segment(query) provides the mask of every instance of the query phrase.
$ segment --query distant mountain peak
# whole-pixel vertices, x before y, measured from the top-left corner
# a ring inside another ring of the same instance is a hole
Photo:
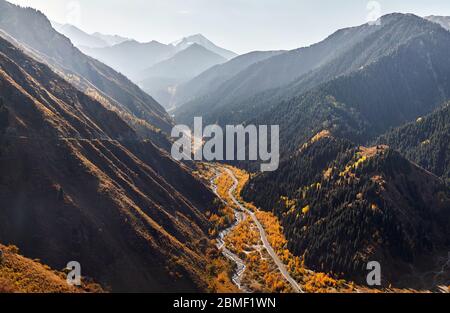
[[[144,44],[147,44],[145,45],[154,46],[167,46],[167,45],[158,41],[154,40],[151,41]]]
[[[113,35],[105,34],[98,32],[96,32],[91,35],[98,38],[99,38],[108,43],[108,45],[112,46],[115,45],[131,40],[130,38],[124,37],[115,34]]]
[[[193,35],[192,35],[186,38],[189,38],[187,39],[192,38],[202,38],[206,39],[207,38],[200,33],[198,33]]]
[[[170,58],[162,61],[156,64],[150,68],[142,72],[140,76],[144,80],[149,77],[167,77],[180,79],[184,80],[192,78],[209,68],[217,64],[226,63],[226,59],[220,55],[212,51],[197,43],[192,43],[187,48],[183,49]]]
[[[208,51],[214,53],[214,52],[208,50],[208,49],[201,45],[197,43],[194,42],[190,44],[187,48],[187,49],[184,50],[180,52],[180,53],[187,50],[203,50]]]
[[[51,21],[52,27],[59,33],[70,39],[73,44],[78,47],[102,48],[109,46],[108,42],[103,39],[103,38],[88,34],[76,26],[69,24],[62,24]]]
[[[228,60],[233,58],[237,56],[237,54],[231,51],[222,48],[218,46],[212,42],[202,34],[198,33],[193,35],[187,36],[170,44],[174,47],[179,51],[183,50],[194,44],[197,44],[223,57]]]
[[[97,32],[90,34],[75,26],[71,24],[62,24],[54,21],[50,21],[53,28],[57,31],[70,39],[74,45],[78,47],[99,48],[103,48],[116,45],[130,40],[129,38],[123,37],[116,35],[112,35],[104,34]]]
[[[199,33],[197,34],[196,34],[184,37],[178,40],[171,43],[172,46],[176,47],[183,43],[192,44],[192,43],[196,43],[200,44],[201,43],[206,43],[211,44],[213,43],[209,40],[203,35]]]

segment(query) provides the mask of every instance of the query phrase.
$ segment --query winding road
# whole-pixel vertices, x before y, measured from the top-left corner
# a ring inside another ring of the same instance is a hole
[[[251,290],[247,289],[242,283],[242,279],[246,268],[245,262],[235,254],[225,247],[225,238],[239,223],[243,221],[244,217],[243,213],[237,210],[233,210],[234,212],[235,220],[233,224],[229,227],[223,230],[218,234],[216,247],[221,251],[224,256],[236,264],[236,268],[233,275],[232,280],[239,290],[246,293],[251,293]],[[213,191],[220,200],[226,205],[226,201],[221,198],[217,191],[217,185],[214,184],[215,179],[221,174],[216,170],[216,174],[211,180],[211,184],[213,187]]]
[[[270,244],[267,238],[267,235],[262,225],[259,221],[254,213],[248,209],[237,200],[233,194],[236,189],[238,185],[238,181],[233,172],[226,168],[222,168],[233,180],[233,185],[228,191],[230,198],[239,209],[243,212],[247,213],[251,217],[253,221],[256,225],[259,231],[261,240],[264,247],[267,251],[282,275],[291,285],[294,291],[298,293],[305,293],[302,289],[289,273],[282,261],[279,258]]]

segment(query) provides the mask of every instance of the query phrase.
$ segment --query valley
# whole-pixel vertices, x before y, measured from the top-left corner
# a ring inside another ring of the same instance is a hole
[[[203,176],[211,176],[211,172],[215,172],[211,179],[213,188],[226,206],[230,207],[234,216],[229,222],[229,226],[218,234],[218,247],[224,255],[231,259],[236,264],[233,276],[233,281],[242,292],[292,292],[301,293],[305,292],[304,287],[309,292],[351,292],[353,286],[343,281],[337,281],[323,273],[314,273],[303,268],[300,259],[292,255],[286,248],[286,240],[281,230],[278,219],[269,213],[260,211],[252,205],[243,201],[238,194],[248,179],[248,174],[236,168],[215,164],[203,164]],[[295,279],[291,276],[295,275]]]
[[[100,293],[105,292],[176,293],[447,293],[450,287],[450,58],[450,18],[439,14],[423,17],[415,14],[392,12],[380,16],[376,23],[365,22],[332,31],[315,44],[290,46],[279,43],[267,50],[236,53],[224,46],[236,47],[226,33],[207,27],[203,36],[196,28],[158,30],[155,26],[138,32],[124,24],[124,33],[105,22],[98,29],[58,22],[40,10],[0,0],[0,292]],[[80,264],[83,275],[80,286],[67,284],[68,262]],[[170,23],[183,23],[201,13],[184,12]],[[158,23],[158,19],[145,18],[135,23]],[[251,39],[264,43],[266,35]],[[243,30],[230,37],[245,36]]]
[[[380,292],[389,293],[429,293],[428,289],[414,288],[400,288],[392,286],[373,288],[351,281],[330,276],[326,273],[312,270],[305,265],[304,257],[295,257],[290,250],[279,219],[270,212],[260,210],[252,204],[244,201],[239,192],[248,181],[249,175],[241,170],[230,166],[213,163],[202,163],[201,168],[201,177],[210,177],[212,187],[228,209],[223,211],[218,215],[210,218],[213,224],[219,225],[223,230],[219,232],[216,240],[218,249],[234,264],[234,271],[228,275],[241,292],[251,293],[255,292],[322,293],[376,293]],[[421,273],[422,277],[433,275],[445,275],[446,261],[445,256],[434,271]],[[439,279],[434,282],[436,290],[445,291],[445,286]]]

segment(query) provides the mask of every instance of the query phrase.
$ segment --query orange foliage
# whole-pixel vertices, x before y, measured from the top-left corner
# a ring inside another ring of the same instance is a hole
[[[211,237],[215,237],[218,235],[219,231],[228,227],[233,223],[234,219],[234,214],[233,209],[227,206],[220,208],[217,213],[218,214],[215,213],[207,212],[206,215],[209,216],[209,221],[211,225],[209,230],[209,234]]]
[[[232,281],[231,278],[233,270],[233,264],[227,259],[222,255],[221,255],[219,251],[215,249],[216,250],[208,252],[208,257],[209,261],[207,265],[207,273],[209,277],[209,281],[208,290],[214,293],[231,293],[239,291]]]
[[[336,280],[324,273],[315,273],[308,276],[305,286],[305,291],[313,293],[322,293],[335,291],[339,288],[344,288],[345,281],[341,280]]]

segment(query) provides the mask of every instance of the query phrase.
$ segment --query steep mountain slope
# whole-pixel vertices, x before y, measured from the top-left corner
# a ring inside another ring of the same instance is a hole
[[[446,56],[450,46],[450,33],[438,26],[415,16],[398,16],[407,29],[422,28],[421,32],[415,32],[412,38],[393,50],[389,54],[350,74],[339,77],[299,96],[279,103],[265,111],[260,107],[260,113],[256,118],[252,118],[256,108],[246,113],[247,123],[280,125],[280,144],[282,157],[286,157],[312,135],[325,128],[357,143],[367,143],[392,128],[414,120],[434,110],[442,103],[450,98],[450,62]],[[233,114],[228,117],[224,116],[219,119],[220,123],[229,122]]]
[[[322,131],[316,135],[307,143],[303,145],[291,156],[281,162],[278,170],[255,176],[248,185],[244,189],[244,195],[258,205],[268,209],[274,207],[282,196],[292,197],[300,186],[310,185],[316,177],[329,163],[333,161],[342,153],[353,147],[353,145],[350,141],[333,137],[329,131]]]
[[[156,41],[152,41],[147,43],[140,43],[134,40],[130,40],[111,47],[92,49],[94,48],[81,47],[81,50],[88,55],[108,65],[131,78],[134,79],[138,73],[144,69],[152,66],[172,56],[176,53],[172,46],[163,44]]]
[[[191,36],[185,37],[175,42],[170,44],[175,47],[178,52],[186,49],[192,45],[197,44],[216,54],[217,54],[228,60],[229,60],[237,56],[237,54],[233,52],[220,47],[219,47],[205,37],[201,34],[196,34]]]
[[[100,48],[109,46],[109,44],[101,38],[88,34],[75,26],[68,24],[60,24],[53,22],[51,22],[53,28],[60,33],[70,39],[73,44],[78,47],[83,46],[93,48]]]
[[[194,77],[212,66],[225,62],[226,60],[222,57],[197,44],[192,44],[186,49],[176,54],[171,58],[158,63],[140,73],[139,78],[145,79],[151,77],[166,77],[181,80],[185,80]]]
[[[144,125],[150,131],[153,126],[166,132],[170,131],[172,123],[171,119],[159,104],[125,77],[107,66],[85,55],[72,45],[69,39],[55,31],[46,17],[40,12],[30,8],[22,8],[9,3],[4,0],[0,0],[0,28],[22,44],[24,49],[45,61],[74,84],[81,90],[93,94],[104,102],[108,102],[108,105],[120,112],[123,116],[128,115],[127,122],[131,125]]]
[[[115,291],[191,291],[206,288],[205,266],[207,262],[205,251],[209,246],[206,234],[208,223],[202,211],[210,204],[214,196],[186,167],[172,160],[169,155],[148,141],[141,141],[133,129],[126,124],[116,112],[108,109],[100,102],[76,89],[47,66],[32,59],[6,40],[0,38],[0,173],[0,241],[18,245],[26,256],[41,259],[54,268],[63,268],[70,261],[80,261],[83,273]]]
[[[102,288],[98,285],[82,279],[82,287],[69,286],[66,281],[66,277],[65,273],[55,271],[37,261],[26,258],[18,254],[18,249],[14,246],[7,247],[0,244],[0,250],[2,253],[0,257],[0,293],[70,293],[93,292],[102,292]]]
[[[81,50],[88,55],[97,59],[124,74],[134,81],[138,82],[149,77],[148,75],[142,76],[142,72],[162,61],[169,59],[178,53],[194,45],[199,45],[211,52],[218,55],[227,60],[237,55],[233,53],[217,46],[201,35],[190,36],[171,44],[165,44],[154,41],[146,43],[140,43],[134,40],[124,41],[116,45],[110,47],[98,48],[81,47]],[[189,66],[187,64],[182,66]],[[186,60],[189,62],[192,60]]]
[[[179,52],[172,57],[157,64],[145,70],[137,76],[140,80],[139,85],[147,92],[155,96],[155,98],[167,107],[171,106],[172,90],[179,84],[189,80],[215,65],[226,62],[226,59],[219,55],[208,50],[202,46],[195,43],[185,49]]]
[[[262,62],[255,64],[218,88],[213,94],[187,103],[175,112],[176,119],[184,123],[186,119],[192,120],[192,116],[202,115],[208,122],[233,123],[239,123],[253,118],[256,112],[263,112],[277,107],[280,103],[301,95],[325,83],[354,73],[361,72],[374,64],[407,48],[412,42],[427,39],[428,35],[439,36],[446,42],[448,35],[437,25],[412,15],[393,14],[382,17],[380,25],[364,25],[338,31],[320,43],[313,46],[292,51],[268,59]],[[427,49],[446,48],[436,42],[429,46],[425,46],[420,49],[425,54],[420,64],[425,65]]]
[[[382,144],[386,144],[399,151],[410,160],[415,162],[424,168],[450,182],[450,105],[446,103],[443,107],[428,115],[406,125],[402,126],[387,133],[378,138],[377,143]]]
[[[439,24],[444,28],[448,30],[450,30],[450,17],[444,16],[426,16],[428,17],[424,17],[428,20]]]
[[[439,284],[449,284],[450,275],[426,275],[441,268],[441,257],[445,257],[450,246],[449,236],[450,214],[450,191],[440,179],[411,163],[392,150],[384,146],[351,148],[348,141],[334,138],[329,132],[322,132],[300,148],[292,160],[281,163],[279,172],[258,174],[244,189],[243,196],[264,209],[274,211],[282,221],[290,250],[303,257],[307,266],[318,271],[323,271],[364,283],[367,273],[366,266],[369,261],[379,261],[382,267],[383,285],[434,289]]]
[[[174,101],[177,106],[199,97],[212,93],[224,83],[232,78],[240,72],[244,70],[248,67],[256,63],[285,52],[286,51],[255,51],[237,57],[223,64],[217,65],[207,70],[191,80],[177,87]]]

